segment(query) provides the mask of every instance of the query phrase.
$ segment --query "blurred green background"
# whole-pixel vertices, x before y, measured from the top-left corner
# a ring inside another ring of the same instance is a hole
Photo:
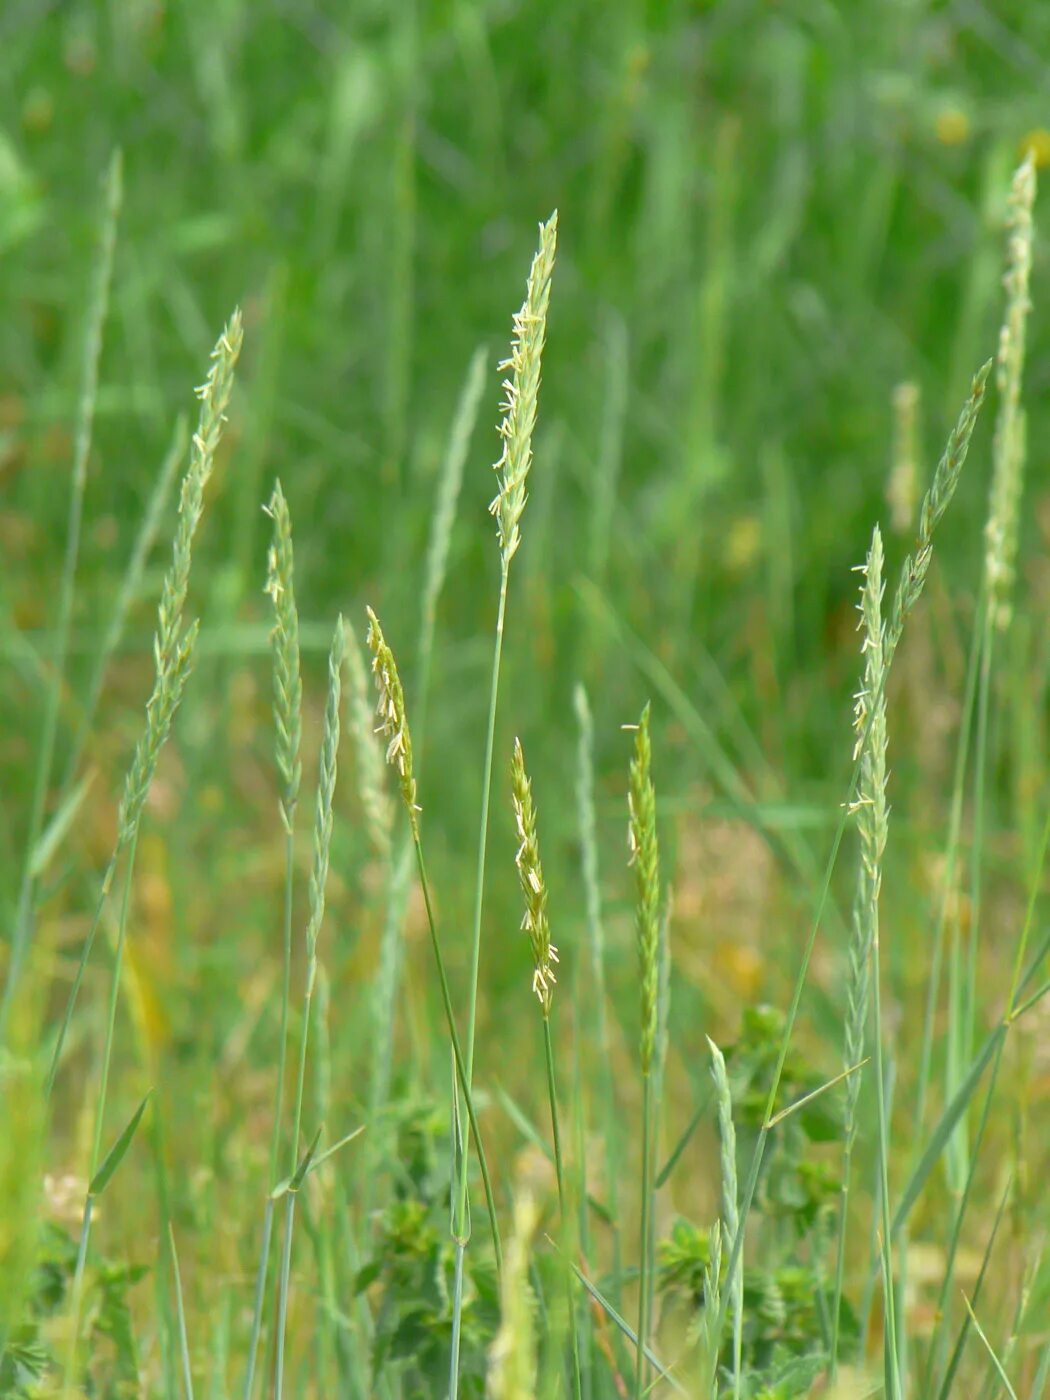
[[[624,870],[626,723],[653,696],[657,776],[677,911],[674,1022],[685,1082],[700,1081],[701,1029],[734,1027],[740,1001],[782,992],[777,967],[794,968],[814,871],[822,867],[850,772],[850,698],[859,669],[853,567],[881,518],[892,572],[911,541],[907,480],[889,500],[897,386],[917,386],[914,495],[925,485],[976,367],[996,349],[1008,178],[1027,144],[1050,163],[1050,7],[1021,0],[723,0],[719,3],[469,0],[334,4],[130,0],[52,5],[6,0],[0,20],[0,901],[8,927],[17,892],[65,531],[81,332],[100,206],[99,179],[115,145],[123,149],[125,194],[105,343],[58,769],[172,427],[233,304],[245,308],[246,338],[227,438],[195,556],[193,597],[203,621],[201,656],[156,787],[141,851],[129,1064],[170,1056],[165,1093],[203,1108],[179,1147],[235,1192],[263,1159],[274,1030],[263,1010],[276,987],[281,864],[269,717],[264,503],[279,473],[292,508],[313,746],[333,616],[375,605],[411,684],[419,596],[438,469],[471,354],[484,344],[489,368],[441,606],[421,803],[455,979],[465,978],[472,867],[498,562],[491,499],[500,374],[540,219],[560,209],[560,240],[524,544],[512,571],[485,950],[481,1059],[506,1056],[500,1017],[526,993],[528,953],[518,927],[505,767],[520,732],[535,782],[563,961],[584,935],[573,803],[573,685],[585,682],[595,710],[613,987],[630,1038],[634,957]],[[903,650],[890,724],[896,830],[885,891],[899,995],[921,986],[926,964],[908,956],[943,831],[967,638],[982,561],[990,430],[984,421],[938,544],[932,588]],[[1008,915],[1043,817],[1050,505],[1045,473],[1050,320],[1039,313],[1046,251],[1037,239],[1027,378],[1030,460],[1019,589],[994,748],[990,857]],[[163,530],[121,654],[111,670],[85,764],[99,776],[44,894],[40,933],[63,991],[112,835],[115,801],[149,685],[152,616],[167,549]],[[362,1045],[381,913],[347,753],[338,805],[327,947],[337,1056]],[[837,1055],[839,955],[831,945],[816,968],[813,1022]],[[416,988],[398,1034],[421,1055],[426,953],[411,915],[408,970]],[[93,972],[83,1006],[83,1045],[101,1017],[102,972]],[[344,1078],[332,1091],[350,1117],[361,1087]],[[226,1162],[231,1143],[257,1154],[240,1168]]]

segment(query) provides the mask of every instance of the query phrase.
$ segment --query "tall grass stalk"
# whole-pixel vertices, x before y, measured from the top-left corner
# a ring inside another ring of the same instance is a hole
[[[1008,628],[1012,612],[1012,587],[1015,573],[1026,448],[1026,421],[1021,402],[1033,244],[1033,208],[1036,190],[1035,159],[1030,152],[1013,176],[1009,202],[1007,259],[1004,280],[1007,301],[996,360],[996,380],[999,402],[993,441],[993,464],[986,535],[984,612],[977,625],[983,629],[977,703],[977,723],[975,741],[970,907],[965,985],[960,1038],[967,1058],[973,1051],[976,1028],[977,978],[989,725],[995,636]]]
[[[483,765],[481,808],[474,899],[465,1062],[467,1093],[472,1087],[486,863],[497,706],[510,567],[521,541],[520,524],[527,498],[527,481],[533,458],[532,439],[536,420],[549,298],[556,251],[558,217],[556,210],[540,228],[538,249],[530,268],[524,304],[514,318],[511,352],[500,368],[510,373],[504,381],[503,417],[499,429],[503,447],[495,468],[500,477],[499,488],[489,508],[497,520],[500,555],[500,582]],[[464,1145],[455,1196],[454,1230],[458,1254],[465,1250],[469,1155]],[[458,1392],[458,1369],[451,1387],[452,1400]],[[462,1274],[462,1259],[458,1259],[457,1276]],[[458,1356],[452,1358],[458,1368]]]
[[[881,1240],[886,1341],[886,1389],[891,1400],[899,1400],[901,1393],[897,1323],[897,1302],[894,1284],[888,1166],[890,1151],[890,1125],[886,1102],[880,967],[879,907],[883,859],[888,833],[888,807],[887,802],[884,628],[882,623],[883,553],[881,534],[876,525],[865,566],[861,606],[865,668],[864,684],[856,703],[855,726],[861,770],[854,804],[861,847],[857,894],[859,948],[851,954],[851,961],[871,959],[871,982],[874,1019],[874,1070],[876,1077],[880,1194],[882,1219]],[[859,987],[857,995],[866,998],[867,987]],[[855,1035],[857,1027],[853,1024],[847,1029]],[[848,1083],[860,1078],[860,1070]]]
[[[305,1089],[307,1059],[312,1003],[318,967],[317,946],[324,915],[333,823],[333,803],[337,774],[340,732],[341,678],[345,646],[345,628],[341,615],[337,620],[328,659],[328,683],[316,798],[312,864],[309,892],[309,915],[305,937],[306,969],[303,995],[299,1058],[288,1169],[293,1176],[298,1167]],[[296,1191],[288,1190],[286,1203],[285,1232],[278,1299],[277,1352],[274,1393],[277,1400],[282,1400],[285,1342]],[[293,756],[290,744],[281,749],[283,738],[278,720],[279,764],[286,785],[298,762],[297,745]],[[291,650],[285,660],[292,662]]]
[[[42,831],[52,774],[59,713],[67,666],[88,467],[97,395],[103,331],[109,302],[117,227],[122,200],[122,156],[119,149],[112,154],[103,182],[103,208],[96,254],[91,279],[81,353],[80,388],[75,422],[72,473],[64,561],[59,587],[58,615],[36,767],[24,864],[17,905],[7,974],[0,1006],[0,1042],[4,1037],[8,1016],[32,933],[36,888],[34,862]]]
[[[111,978],[99,1088],[97,1092],[89,1179],[94,1177],[99,1164],[132,883],[141,815],[163,746],[169,734],[191,666],[198,629],[196,620],[184,627],[183,614],[188,588],[193,539],[204,507],[204,491],[213,468],[242,339],[241,314],[236,310],[214,350],[208,378],[198,391],[201,401],[200,423],[193,439],[190,464],[183,482],[171,564],[163,582],[154,645],[156,676],[146,712],[146,726],[133,755],[118,813],[118,833],[95,916],[82,953],[52,1057],[46,1091],[49,1096],[105,899],[121,853],[126,850],[124,885]],[[77,1273],[73,1286],[71,1338],[64,1382],[67,1394],[73,1381],[82,1297],[83,1264],[86,1259],[92,1214],[90,1193],[85,1204]]]
[[[935,531],[955,492],[984,397],[991,360],[978,371],[922,504],[916,546],[902,566],[883,640],[883,687],[906,620],[920,598],[932,559]],[[731,1271],[741,1253],[743,1233],[755,1192],[786,1061],[817,936],[829,896],[831,883],[861,766],[861,758],[855,758],[848,788],[849,803],[844,807],[834,833],[794,986],[764,1114],[742,1193],[741,1224],[728,1252]],[[719,1311],[724,1315],[727,1300],[723,1299]]]
[[[301,779],[301,721],[302,699],[298,616],[294,588],[294,559],[290,513],[279,479],[266,509],[273,521],[273,538],[269,553],[266,590],[273,606],[274,624],[271,634],[274,697],[275,757],[280,783],[279,807],[285,835],[282,986],[278,1056],[266,1201],[244,1393],[246,1400],[252,1395],[266,1289],[274,1206],[272,1194],[277,1178],[284,1112],[284,1088],[291,993],[292,931],[294,880],[294,825]]]
[[[562,1234],[568,1236],[572,1222],[566,1190],[550,1020],[556,976],[553,968],[559,962],[557,949],[551,942],[547,904],[548,896],[539,849],[536,812],[520,740],[516,738],[511,765],[511,789],[518,847],[515,859],[525,907],[522,926],[529,938],[533,962],[532,990],[539,1002],[542,1014],[545,1063]],[[575,1298],[571,1285],[571,1275],[566,1275],[570,1337],[572,1350],[574,1395],[580,1400],[582,1387]]]
[[[883,552],[880,532],[876,526],[866,564],[861,569],[864,577],[859,608],[863,633],[864,678],[854,708],[855,760],[860,760],[860,774],[853,809],[856,814],[861,848],[854,897],[848,971],[848,999],[844,1041],[844,1068],[859,1067],[846,1079],[844,1148],[836,1272],[832,1307],[830,1369],[835,1374],[838,1356],[852,1159],[857,1132],[857,1112],[870,1003],[871,969],[877,935],[877,908],[887,817],[885,793],[886,723],[885,683],[881,613]]]
[[[50,1096],[91,950],[121,855],[126,851],[129,877],[134,868],[134,849],[142,814],[163,745],[166,741],[191,667],[199,624],[183,625],[194,538],[203,510],[205,490],[214,466],[243,337],[241,311],[235,310],[211,355],[211,367],[205,383],[197,391],[201,404],[199,423],[192,440],[189,466],[182,482],[171,564],[164,578],[154,641],[155,681],[146,709],[146,725],[138,742],[126,779],[118,814],[117,838],[105,874],[54,1046],[45,1091]],[[113,979],[119,983],[120,961],[119,953]]]
[[[646,1348],[648,1344],[651,1316],[654,1259],[653,1224],[653,1184],[654,1118],[653,1077],[658,1021],[660,914],[660,875],[656,825],[655,791],[651,774],[650,706],[646,704],[636,729],[634,752],[630,767],[628,837],[636,881],[636,929],[640,986],[640,1021],[639,1054],[643,1094],[641,1153],[641,1207],[638,1344],[636,1349],[635,1400],[640,1400],[647,1387]]]

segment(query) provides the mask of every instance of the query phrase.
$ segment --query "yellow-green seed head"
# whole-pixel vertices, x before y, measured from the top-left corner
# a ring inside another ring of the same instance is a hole
[[[533,989],[540,1002],[545,1017],[549,1015],[556,978],[554,967],[559,961],[557,948],[551,943],[547,907],[547,893],[539,851],[536,817],[530,781],[526,773],[521,742],[516,738],[512,761],[512,796],[518,845],[516,863],[525,904],[522,928],[528,933],[534,962]]]
[[[417,827],[416,785],[414,775],[411,737],[408,724],[403,690],[393,653],[384,638],[378,618],[372,609],[368,607],[369,626],[366,641],[372,656],[372,669],[378,693],[376,712],[379,722],[379,731],[388,739],[386,757],[397,773],[402,794],[414,831]]]

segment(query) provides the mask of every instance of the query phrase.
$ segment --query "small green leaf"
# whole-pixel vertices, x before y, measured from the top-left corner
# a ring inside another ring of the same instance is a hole
[[[309,1170],[323,1130],[323,1126],[318,1128],[310,1144],[301,1159],[294,1174],[278,1183],[271,1192],[270,1198],[273,1202],[287,1194],[297,1192]]]
[[[100,1195],[105,1188],[126,1154],[153,1092],[152,1087],[147,1093],[130,1119],[89,1184],[88,1194],[93,1197]]]

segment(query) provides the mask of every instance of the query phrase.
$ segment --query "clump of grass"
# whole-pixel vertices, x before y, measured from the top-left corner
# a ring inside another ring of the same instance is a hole
[[[640,985],[640,1022],[639,1055],[643,1086],[641,1214],[639,1311],[635,1390],[637,1400],[645,1393],[647,1369],[646,1355],[651,1317],[653,1261],[652,1194],[654,1135],[653,1064],[658,1025],[660,916],[660,882],[655,793],[651,771],[650,706],[646,704],[635,733],[635,748],[630,768],[628,836],[631,860],[635,869],[636,895],[636,932]]]

